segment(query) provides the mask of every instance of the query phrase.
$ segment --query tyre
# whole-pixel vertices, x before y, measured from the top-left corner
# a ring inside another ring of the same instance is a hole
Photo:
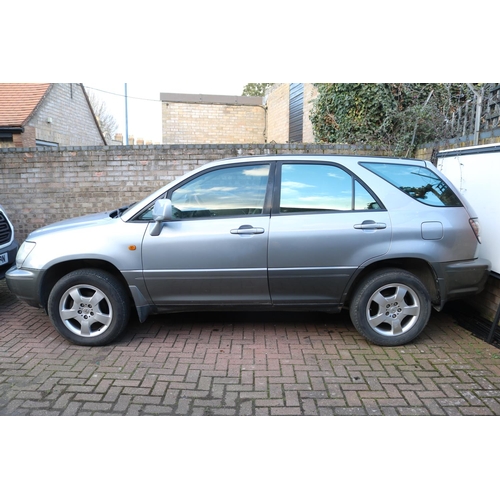
[[[427,324],[431,311],[431,302],[429,294],[426,288],[416,276],[406,271],[398,269],[387,269],[375,272],[367,277],[357,288],[350,306],[350,316],[353,324],[359,333],[375,344],[383,346],[396,346],[405,344],[413,340],[420,334]]]
[[[64,337],[75,344],[89,346],[100,346],[107,345],[121,334],[127,325],[130,313],[128,296],[121,282],[108,272],[95,269],[82,269],[70,273],[60,279],[51,291],[48,301],[48,314],[58,332]]]

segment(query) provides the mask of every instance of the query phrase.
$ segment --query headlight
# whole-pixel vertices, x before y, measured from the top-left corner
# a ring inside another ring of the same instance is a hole
[[[21,268],[25,260],[34,248],[36,245],[36,243],[28,241],[24,241],[26,242],[23,242],[18,251],[16,257],[16,266],[18,269]]]

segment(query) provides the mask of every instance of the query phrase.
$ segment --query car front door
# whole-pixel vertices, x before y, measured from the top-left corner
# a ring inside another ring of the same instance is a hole
[[[269,277],[272,302],[277,305],[335,306],[339,304],[347,283],[358,267],[368,260],[388,252],[391,240],[391,224],[389,215],[380,202],[363,184],[342,167],[334,164],[289,162],[281,164],[281,182],[277,184],[270,227],[269,256]]]
[[[149,228],[143,242],[143,265],[145,282],[153,302],[162,310],[208,305],[212,307],[222,307],[244,304],[262,305],[271,303],[267,275],[267,255],[270,214],[265,205],[268,188],[270,163],[253,164],[238,164],[210,170],[188,180],[168,194],[172,202],[174,220],[165,222],[159,235],[153,237]]]

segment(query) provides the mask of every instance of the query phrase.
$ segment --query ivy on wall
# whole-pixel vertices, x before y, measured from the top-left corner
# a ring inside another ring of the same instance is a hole
[[[418,144],[447,138],[447,122],[452,113],[470,97],[470,92],[464,84],[384,83],[323,83],[314,85],[318,88],[318,96],[315,101],[311,117],[316,142],[352,144],[364,144],[397,156],[408,156],[413,154]]]

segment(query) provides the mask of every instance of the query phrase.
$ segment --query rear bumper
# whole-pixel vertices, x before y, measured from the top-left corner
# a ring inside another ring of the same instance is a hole
[[[480,293],[484,288],[488,278],[491,268],[491,263],[486,259],[475,259],[470,261],[466,261],[445,263],[434,263],[433,266],[436,272],[440,296],[440,303],[438,309],[441,309],[447,301],[462,298]]]

